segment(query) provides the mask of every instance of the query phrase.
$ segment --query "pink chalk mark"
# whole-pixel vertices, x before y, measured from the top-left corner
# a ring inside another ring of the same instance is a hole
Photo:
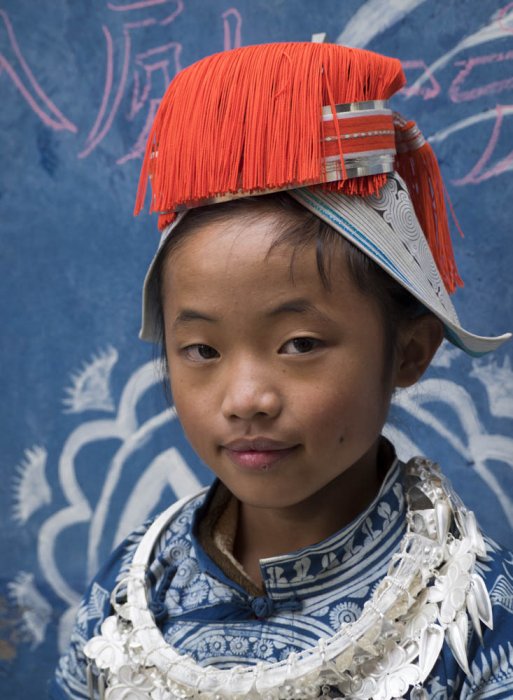
[[[119,82],[113,97],[114,55],[114,45],[111,33],[107,27],[103,25],[103,31],[106,43],[106,68],[104,88],[99,110],[94,123],[86,139],[85,146],[78,155],[79,159],[86,157],[93,151],[109,132],[117,115],[126,90],[129,71],[132,60],[131,51],[132,46],[131,31],[158,25],[165,25],[177,17],[184,9],[183,0],[173,0],[175,11],[159,23],[153,16],[137,21],[123,23],[123,55]],[[135,59],[134,80],[130,107],[127,117],[131,121],[149,100],[152,83],[152,73],[159,70],[163,73],[166,85],[170,82],[169,59],[161,56],[173,49],[176,70],[180,69],[179,58],[182,46],[175,42],[171,42],[162,46],[158,46],[136,55]],[[124,5],[108,4],[109,8],[118,11],[128,11],[144,9],[158,5],[168,4],[169,0],[141,0],[141,2]],[[139,142],[143,136],[140,135],[130,153],[123,157],[117,162],[123,162],[142,153]],[[144,85],[141,89],[141,69],[145,72]],[[153,110],[153,101],[150,100],[149,110]],[[146,125],[141,133],[145,133]]]
[[[100,107],[96,120],[86,140],[86,145],[90,144],[95,138],[100,127],[102,121],[104,117],[112,87],[113,77],[113,44],[112,37],[107,27],[103,24],[102,28],[106,42],[106,54],[107,63],[104,90]]]
[[[498,15],[498,22],[500,27],[505,31],[509,33],[513,33],[513,29],[504,22],[504,19],[513,8],[513,2],[511,2],[499,10]]]
[[[160,25],[165,26],[172,22],[183,12],[184,8],[184,4],[183,0],[177,0],[176,4],[177,6],[175,11],[170,15],[164,19],[159,22]]]
[[[242,17],[239,11],[235,8],[231,8],[222,13],[224,33],[224,50],[229,50],[235,48],[239,48],[241,45],[241,37]],[[232,31],[230,18],[234,18],[234,25],[233,37],[232,35]]]
[[[486,95],[502,92],[513,87],[513,78],[509,78],[497,81],[493,81],[484,85],[466,90],[460,90],[461,86],[472,72],[475,67],[489,64],[493,64],[505,61],[509,61],[513,59],[513,51],[504,52],[481,56],[472,57],[464,61],[457,62],[456,65],[460,65],[464,66],[453,81],[449,89],[449,97],[455,103],[473,100]]]
[[[136,10],[141,10],[153,7],[165,5],[171,2],[176,5],[176,9],[169,15],[157,23],[164,26],[172,22],[178,15],[182,13],[184,6],[183,0],[139,0],[141,1],[122,5],[117,5],[113,3],[106,3],[109,10],[116,12],[130,12]]]
[[[137,61],[138,66],[134,72],[134,89],[132,93],[132,99],[128,119],[132,120],[144,105],[148,99],[152,85],[152,74],[160,70],[164,76],[163,80],[166,87],[171,80],[169,72],[169,59],[163,58],[164,59],[151,64],[144,63],[143,61]],[[139,68],[143,69],[145,76],[144,86],[141,93],[141,82]],[[181,45],[174,44],[175,53],[179,54],[181,50]],[[167,50],[171,45],[166,45]]]
[[[124,55],[120,81],[111,110],[102,128],[99,129],[100,120],[96,119],[95,124],[86,141],[86,147],[78,155],[79,158],[83,158],[89,155],[109,131],[118,110],[124,91],[127,79],[131,44],[130,34],[124,26]],[[109,58],[107,60],[107,73],[103,98],[101,103],[100,112],[102,120],[105,112],[105,107],[109,100],[112,84],[112,72],[113,68],[112,61],[109,65]],[[107,29],[105,35],[110,35]],[[107,56],[109,57],[109,52],[107,50]],[[104,107],[102,115],[102,107]]]
[[[156,6],[163,5],[169,2],[171,0],[139,0],[141,1],[122,5],[116,5],[112,3],[107,3],[108,9],[113,11],[124,12],[136,10],[143,9]]]
[[[133,22],[128,22],[123,25],[124,31],[129,30],[152,26],[158,24],[154,18],[149,18],[144,20]]]
[[[12,50],[20,64],[23,72],[25,76],[36,95],[43,102],[46,107],[54,116],[53,117],[46,113],[23,83],[16,71],[3,54],[0,54],[0,74],[2,69],[7,73],[29,106],[37,115],[45,125],[57,131],[62,130],[67,130],[75,133],[79,130],[71,121],[66,118],[44,92],[38,83],[23,56],[16,38],[12,25],[6,12],[0,9],[0,16],[3,21],[8,35]]]
[[[462,178],[453,181],[454,184],[461,186],[469,184],[477,184],[502,174],[504,172],[510,170],[513,162],[513,151],[500,160],[494,165],[487,168],[490,160],[497,146],[499,139],[504,117],[503,108],[502,104],[496,106],[497,117],[488,143],[478,161],[468,173]]]
[[[181,53],[182,45],[178,43],[173,41],[163,45],[153,48],[141,53],[137,54],[136,58],[136,62],[144,63],[144,59],[161,54],[170,49],[179,53]],[[177,66],[177,71],[180,70]]]
[[[135,60],[136,66],[134,73],[134,89],[132,93],[132,98],[130,110],[128,118],[132,120],[144,105],[148,98],[152,87],[152,74],[158,70],[162,71],[164,85],[166,88],[171,79],[169,69],[169,58],[161,55],[172,51],[175,64],[175,75],[181,68],[179,57],[182,49],[182,45],[174,42],[158,47],[156,47],[143,53],[137,55]],[[145,72],[145,79],[144,86],[141,94],[141,89],[140,68]],[[160,60],[146,60],[159,57],[160,54]]]
[[[113,42],[108,29],[104,26],[104,32],[107,43],[107,65],[105,86],[101,104],[99,114],[91,131],[86,140],[86,146],[78,155],[79,158],[87,157],[103,139],[109,131],[117,114],[125,89],[128,75],[131,52],[131,43],[130,30],[150,26],[155,23],[155,20],[149,19],[138,22],[123,24],[124,43],[123,60],[120,81],[113,102],[112,106],[103,126],[99,128],[104,116],[112,88],[113,58],[112,52],[109,53],[109,42]]]
[[[139,71],[135,69],[133,77],[134,84],[133,85],[132,96],[130,109],[128,117],[130,120],[133,119],[136,114],[140,109],[144,103],[144,97],[140,95],[140,82]],[[146,84],[145,87],[146,90]]]
[[[129,160],[143,155],[147,138],[153,118],[160,102],[160,98],[150,98],[153,86],[153,75],[159,70],[162,74],[165,88],[171,80],[170,70],[170,63],[171,57],[167,56],[171,51],[174,62],[174,74],[181,69],[180,60],[182,45],[176,42],[171,42],[159,47],[155,47],[136,56],[136,69],[134,73],[134,89],[128,119],[132,120],[149,100],[149,110],[152,116],[150,121],[146,118],[145,125],[129,153],[121,157],[117,162],[121,164]],[[139,76],[141,68],[146,76],[144,86],[141,91],[141,80]]]
[[[399,94],[409,97],[416,95],[420,96],[425,100],[434,99],[441,91],[441,87],[427,65],[423,60],[408,60],[402,62],[403,67],[407,73],[408,70],[422,70],[422,75],[416,81],[415,85],[403,87]],[[419,81],[424,79],[425,76],[429,82],[427,86],[426,84],[418,85]]]
[[[129,153],[126,154],[115,161],[120,165],[126,163],[127,161],[142,157],[145,151],[146,143],[152,124],[160,103],[160,99],[151,99],[145,124],[132,148]]]

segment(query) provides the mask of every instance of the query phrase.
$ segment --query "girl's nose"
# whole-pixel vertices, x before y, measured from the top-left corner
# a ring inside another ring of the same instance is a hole
[[[222,414],[229,419],[237,418],[248,421],[258,416],[262,417],[274,418],[279,415],[282,405],[280,395],[277,389],[269,379],[265,371],[259,371],[259,368],[252,365],[239,366],[230,370],[230,375],[227,381],[222,402]]]

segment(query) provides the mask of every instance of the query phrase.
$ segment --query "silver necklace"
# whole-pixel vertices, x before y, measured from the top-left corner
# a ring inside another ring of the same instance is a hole
[[[435,665],[445,639],[462,670],[469,674],[466,646],[469,620],[481,638],[481,623],[492,628],[491,603],[483,580],[474,570],[476,557],[486,557],[486,548],[473,513],[465,508],[435,464],[423,458],[414,458],[405,466],[405,485],[407,505],[407,530],[385,576],[355,622],[343,624],[333,636],[319,640],[314,647],[275,663],[264,662],[223,670],[210,666],[204,667],[166,643],[148,606],[149,594],[146,574],[155,542],[191,498],[180,500],[158,517],[142,539],[135,553],[128,575],[118,586],[126,587],[127,603],[118,604],[114,592],[111,599],[115,613],[102,623],[101,634],[87,641],[84,651],[88,661],[88,682],[90,697],[94,700],[96,691],[102,700],[171,700],[199,698],[203,700],[280,700],[323,697],[343,697],[355,700],[389,700],[403,697],[409,690],[411,700],[428,700],[422,685]]]

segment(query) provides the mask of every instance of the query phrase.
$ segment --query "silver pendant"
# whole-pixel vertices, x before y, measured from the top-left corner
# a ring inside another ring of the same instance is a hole
[[[476,600],[479,617],[484,624],[491,630],[493,629],[493,620],[491,602],[484,581],[477,573],[473,573],[471,577],[474,593]]]
[[[422,681],[428,676],[436,662],[442,648],[444,640],[444,631],[442,627],[432,624],[425,628],[421,634],[419,646],[419,659],[418,663],[420,671],[420,677]]]
[[[437,536],[438,542],[441,544],[445,542],[449,530],[451,518],[451,509],[449,505],[446,501],[438,500],[435,504],[434,510]]]
[[[455,658],[458,663],[467,676],[471,675],[468,664],[466,647],[467,643],[468,627],[468,619],[465,611],[460,611],[457,616],[455,621],[450,624],[448,628],[448,643]]]
[[[479,528],[473,511],[468,511],[464,517],[464,523],[466,534],[470,539],[475,551],[479,557],[484,558],[487,556],[487,552],[484,540]]]
[[[468,611],[473,627],[477,634],[480,640],[481,644],[483,644],[483,639],[480,619],[479,616],[476,598],[473,587],[471,587],[468,592],[466,598],[467,611]]]

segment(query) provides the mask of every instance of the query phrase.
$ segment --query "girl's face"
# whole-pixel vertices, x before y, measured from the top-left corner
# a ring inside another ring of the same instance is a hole
[[[229,222],[209,222],[186,236],[164,265],[163,304],[166,348],[173,399],[185,432],[195,451],[241,502],[257,507],[280,508],[298,505],[316,496],[353,466],[354,479],[375,478],[378,439],[387,414],[394,385],[394,368],[384,368],[384,328],[376,303],[357,289],[349,277],[342,251],[332,265],[331,290],[324,287],[319,276],[314,245],[295,253],[287,244],[270,249],[277,215],[267,214],[250,222],[241,215],[234,215]]]

